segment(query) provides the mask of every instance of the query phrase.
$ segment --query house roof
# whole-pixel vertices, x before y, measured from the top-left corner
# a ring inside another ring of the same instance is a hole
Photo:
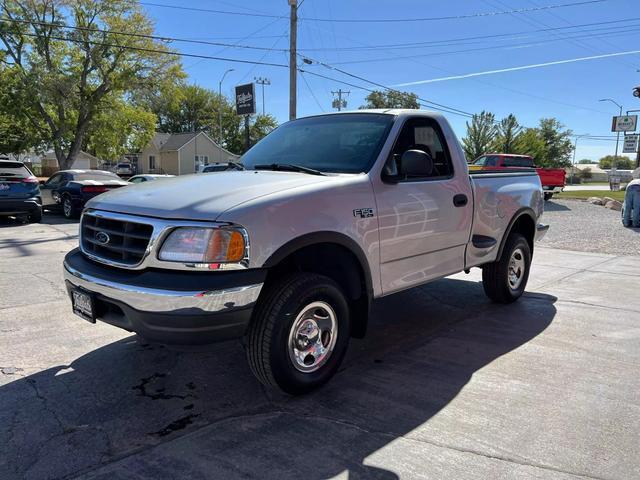
[[[193,132],[189,133],[170,134],[168,138],[162,145],[160,149],[162,151],[174,151],[178,150],[198,135],[198,133]]]
[[[162,152],[176,151],[179,150],[197,136],[201,135],[205,137],[215,146],[230,156],[237,158],[239,156],[232,153],[220,146],[204,132],[196,132],[180,133],[174,134],[157,132],[151,140],[152,145],[157,149]]]

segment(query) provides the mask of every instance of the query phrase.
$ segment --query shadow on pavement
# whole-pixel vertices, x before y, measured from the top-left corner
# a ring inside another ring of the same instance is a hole
[[[40,224],[49,225],[57,225],[78,224],[80,219],[67,220],[63,215],[49,212],[44,212]],[[0,216],[0,228],[15,227],[30,225],[39,225],[37,224],[29,224],[24,219],[17,217],[5,217]]]
[[[563,204],[556,203],[555,201],[551,200],[547,201],[545,201],[544,206],[545,211],[553,212],[570,211],[571,211],[571,208]]]
[[[447,279],[381,300],[376,304],[366,340],[352,340],[350,352],[339,374],[323,389],[303,397],[288,397],[262,388],[249,372],[240,342],[227,342],[200,349],[174,349],[142,343],[133,336],[95,350],[66,365],[60,365],[32,375],[24,375],[18,366],[2,365],[4,385],[0,387],[0,444],[5,445],[0,461],[0,478],[52,478],[86,472],[99,478],[290,478],[321,479],[349,471],[349,478],[398,478],[394,472],[363,464],[367,457],[424,424],[452,401],[478,370],[544,332],[555,316],[555,297],[539,294],[526,296],[511,306],[489,304],[479,283]]]

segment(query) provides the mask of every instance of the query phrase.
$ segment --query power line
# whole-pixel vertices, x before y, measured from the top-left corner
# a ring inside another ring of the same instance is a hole
[[[620,23],[625,23],[640,20],[640,16],[610,21],[597,22],[540,29],[498,34],[471,36],[428,41],[388,44],[360,46],[340,47],[317,49],[319,48],[308,48],[303,50],[308,51],[324,50],[346,51],[361,51],[387,49],[422,48],[432,46],[456,46],[462,44],[476,44],[485,42],[478,42],[464,43],[469,40],[477,40],[496,39],[513,37],[516,38],[532,38],[527,36],[528,34],[550,32],[559,30],[608,25]],[[590,31],[606,30],[614,27],[603,27],[590,30],[581,30],[575,33],[582,33]],[[628,28],[628,25],[624,25],[619,28]]]
[[[108,43],[76,39],[65,37],[49,36],[48,38],[55,40],[83,44],[88,44],[116,48],[120,49],[137,51],[151,53],[157,53],[174,56],[197,58],[223,61],[248,64],[254,64],[268,66],[281,67],[288,68],[288,65],[239,59],[238,59],[204,55],[183,53],[169,50],[164,50],[139,47]],[[38,35],[29,33],[21,33],[21,35],[38,38]]]
[[[584,38],[599,38],[599,35],[586,34],[560,38],[542,40],[534,42],[519,43],[515,43],[499,46],[490,46],[457,50],[452,50],[413,55],[401,56],[395,55],[391,57],[374,58],[336,62],[333,65],[343,65],[381,62],[394,60],[401,60],[415,58],[433,57],[438,56],[460,54],[482,51],[491,50],[520,48],[524,48],[541,45],[558,41],[571,39]],[[640,24],[636,25],[632,25],[633,29],[611,33],[606,33],[607,37],[620,36],[631,34],[639,33]]]
[[[272,51],[273,48],[246,45],[225,43],[191,39],[153,35],[135,33],[78,26],[69,25],[58,23],[40,21],[16,19],[12,18],[0,18],[0,22],[10,22],[34,25],[58,27],[58,28],[96,33],[103,33],[140,38],[150,39],[165,42],[180,42],[194,44],[199,44],[213,46],[222,46],[228,48],[236,48],[257,50],[264,51]],[[242,38],[244,39],[249,38],[249,36]],[[286,48],[281,51],[288,51]],[[282,38],[281,34],[278,38]]]
[[[313,99],[314,99],[320,110],[324,113],[325,111],[321,104],[317,98],[304,75],[304,71],[300,69],[298,69],[303,80]]]
[[[300,20],[329,23],[408,23],[464,19],[490,17],[511,14],[519,14],[563,8],[602,3],[609,0],[584,0],[584,1],[560,4],[555,4],[536,7],[507,10],[498,12],[483,12],[461,15],[454,15],[437,17],[381,19],[341,19],[321,18],[301,17]],[[179,10],[211,13],[228,15],[245,16],[272,18],[278,18],[277,15],[258,13],[239,12],[235,11],[190,7],[180,5],[162,4],[150,2],[140,2],[141,5],[173,9]]]

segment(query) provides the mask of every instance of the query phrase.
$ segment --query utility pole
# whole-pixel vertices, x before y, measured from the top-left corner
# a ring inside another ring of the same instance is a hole
[[[256,83],[261,85],[262,87],[262,111],[263,117],[265,114],[265,97],[264,86],[267,85],[271,85],[270,79],[261,77],[254,77],[254,79]]]
[[[288,0],[290,7],[290,55],[289,64],[290,88],[289,111],[289,119],[292,120],[296,118],[297,102],[297,21],[297,16],[298,0]]]
[[[620,132],[618,130],[617,132],[616,141],[616,145],[614,159],[611,170],[614,171],[616,170],[618,157],[619,143]],[[612,103],[619,107],[619,116],[622,116],[623,106],[618,103],[615,100],[608,98],[604,99],[601,99],[598,101],[603,102],[607,102],[607,101]]]
[[[337,92],[334,91],[330,92],[338,97],[334,99],[332,103],[332,108],[336,108],[340,112],[342,108],[346,108],[347,104],[347,103],[346,99],[343,99],[342,96],[344,94],[349,95],[351,91],[342,91],[340,88]]]
[[[222,125],[222,108],[223,104],[222,91],[222,83],[224,79],[228,73],[235,70],[231,68],[225,71],[222,77],[219,82],[219,92],[218,90],[219,95],[218,102],[219,100],[218,114],[219,132],[218,141],[218,145],[221,146],[223,138]]]

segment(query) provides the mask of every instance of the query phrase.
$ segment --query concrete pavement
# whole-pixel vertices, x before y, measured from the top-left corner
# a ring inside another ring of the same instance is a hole
[[[538,248],[527,294],[516,304],[501,307],[487,302],[476,269],[378,302],[367,339],[351,341],[350,353],[337,377],[322,390],[304,397],[287,397],[262,388],[250,374],[241,345],[235,341],[197,349],[174,349],[140,343],[135,336],[103,324],[92,325],[72,315],[62,287],[60,265],[63,253],[76,245],[77,224],[55,224],[0,227],[0,357],[0,478],[278,478],[453,478],[577,478],[628,479],[640,477],[640,383],[637,376],[640,365],[640,257],[624,257]]]

